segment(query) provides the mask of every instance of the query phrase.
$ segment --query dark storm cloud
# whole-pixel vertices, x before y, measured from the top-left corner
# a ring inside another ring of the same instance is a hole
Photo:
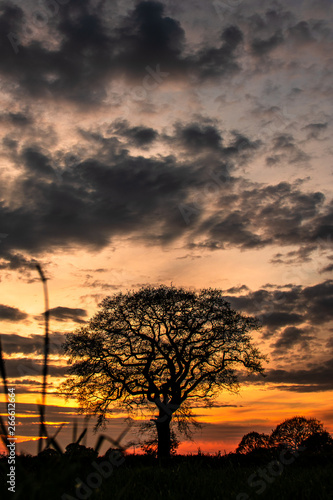
[[[279,6],[281,8],[267,7],[269,8],[264,7],[265,11],[262,13],[256,13],[249,16],[248,20],[251,32],[257,36],[260,34],[261,38],[267,37],[278,30],[278,31],[282,30],[287,26],[293,23],[295,18],[293,13],[289,11],[284,10]]]
[[[85,141],[78,154],[72,153],[73,160],[68,160],[67,155],[59,152],[53,154],[44,147],[23,145],[20,149],[16,148],[11,154],[11,159],[20,169],[24,167],[25,173],[18,178],[15,187],[15,196],[21,201],[13,208],[4,204],[0,206],[1,230],[9,236],[1,242],[0,252],[4,260],[0,264],[2,268],[16,268],[33,264],[20,251],[38,252],[69,244],[75,244],[98,248],[107,245],[112,237],[120,234],[137,235],[146,241],[161,243],[173,240],[188,231],[179,207],[194,190],[204,189],[211,180],[202,161],[179,161],[174,156],[145,158],[132,156],[118,137],[125,137],[129,143],[145,146],[160,138],[155,130],[145,127],[133,127],[126,121],[117,121],[109,126],[107,133],[81,130],[81,134]],[[194,122],[178,128],[181,138],[181,145],[185,143],[190,147],[194,136],[204,151],[217,148],[215,164],[227,156],[235,162],[240,162],[259,147],[259,143],[235,131],[226,146],[219,145],[219,130]],[[224,188],[228,176],[228,190],[236,180],[231,178],[224,165],[220,164],[213,176],[214,188]],[[240,241],[230,236],[235,245]],[[246,239],[246,229],[244,225],[244,244]]]
[[[328,280],[316,285],[305,287],[292,285],[283,289],[273,286],[263,288],[245,295],[238,296],[226,295],[225,298],[232,306],[249,314],[258,316],[262,323],[265,327],[264,336],[269,337],[278,332],[282,327],[286,327],[281,333],[279,338],[274,346],[279,349],[282,345],[287,349],[289,339],[289,345],[292,345],[291,339],[296,338],[309,341],[307,330],[303,327],[299,329],[294,326],[305,322],[313,328],[329,322],[333,320],[333,280]]]
[[[254,38],[251,43],[251,48],[254,55],[261,56],[267,54],[283,43],[284,39],[282,34],[280,30],[279,30],[267,39]]]
[[[308,314],[311,319],[312,323],[316,324],[320,324],[324,323],[329,320],[333,320],[333,280],[329,280],[314,286],[305,288],[303,292],[304,297],[308,305]]]
[[[221,245],[227,243],[233,246],[238,246],[244,249],[257,248],[263,247],[267,244],[272,243],[272,239],[263,239],[258,235],[253,232],[250,228],[251,224],[251,219],[244,214],[239,210],[237,210],[227,216],[221,212],[213,216],[202,224],[201,229],[204,233],[206,227],[209,231],[210,241],[204,244],[207,248],[213,248],[216,243]]]
[[[311,262],[311,255],[313,251],[317,249],[317,245],[310,244],[300,248],[296,250],[289,251],[284,254],[280,252],[274,255],[275,256],[269,261],[274,264],[294,264],[307,262]]]
[[[248,137],[235,130],[231,131],[231,138],[227,141],[224,140],[222,133],[215,124],[204,123],[207,121],[201,116],[200,119],[189,123],[176,123],[174,126],[174,133],[170,136],[164,136],[163,139],[170,145],[179,147],[189,153],[195,155],[203,153],[217,153],[219,159],[232,160],[242,163],[244,159],[248,162],[252,154],[259,150],[262,144],[260,140],[253,141]]]
[[[126,151],[114,152],[113,144],[98,151],[95,157],[84,159],[70,168],[63,167],[62,176],[50,183],[49,176],[36,175],[36,169],[50,173],[50,165],[56,174],[55,160],[49,155],[35,155],[37,162],[33,163],[28,155],[26,160],[27,174],[19,178],[16,184],[16,192],[21,204],[13,209],[3,204],[0,208],[1,231],[9,236],[1,240],[0,251],[10,267],[14,265],[13,259],[8,259],[13,250],[35,252],[46,250],[71,243],[98,248],[105,246],[113,236],[121,234],[141,234],[142,239],[161,241],[172,240],[182,234],[186,227],[179,211],[178,206],[195,184],[203,184],[206,174],[203,166],[193,169],[192,165],[185,164],[179,165],[174,157],[155,158],[132,157]]]
[[[22,153],[21,157],[24,164],[30,173],[33,173],[39,176],[50,177],[55,177],[55,172],[50,163],[50,159],[44,154],[37,149],[32,147],[26,147]]]
[[[28,316],[28,314],[22,311],[21,311],[17,308],[5,305],[0,304],[0,320],[5,321],[13,321],[13,322],[25,320]]]
[[[287,325],[293,325],[302,323],[304,320],[302,315],[297,313],[277,312],[271,312],[267,313],[264,313],[260,316],[264,325],[268,326],[271,330],[280,328]]]
[[[305,51],[308,45],[317,43],[319,44],[324,40],[329,38],[330,28],[326,19],[316,19],[298,20],[299,17],[303,17],[299,11],[284,10],[282,4],[278,6],[268,6],[263,13],[251,15],[246,19],[246,23],[249,29],[249,45],[253,55],[261,58],[267,54],[271,54],[274,49],[283,45],[288,49],[292,47],[298,50],[302,47]],[[292,10],[292,4],[288,5]]]
[[[208,79],[220,76],[231,75],[238,72],[241,68],[237,60],[237,49],[241,46],[243,39],[243,35],[240,29],[236,26],[230,26],[222,32],[221,39],[221,46],[218,48],[204,48],[188,60],[189,68],[193,73],[198,75],[200,80]]]
[[[26,172],[18,178],[11,195],[20,201],[14,205],[0,204],[1,233],[9,235],[1,240],[0,253],[3,259],[0,267],[13,269],[30,266],[34,263],[23,252],[36,253],[71,244],[81,245],[93,248],[101,248],[107,245],[113,237],[124,234],[157,244],[173,241],[186,233],[188,247],[214,249],[235,246],[243,249],[260,248],[269,245],[298,245],[301,249],[286,257],[293,260],[308,257],[324,237],[328,240],[333,233],[331,205],[324,205],[324,196],[321,192],[303,193],[297,184],[283,182],[274,186],[246,183],[230,174],[233,164],[242,164],[260,145],[235,131],[228,143],[224,145],[220,132],[214,127],[195,122],[176,127],[178,135],[157,140],[174,141],[174,146],[193,148],[197,145],[201,154],[206,154],[210,164],[217,167],[207,169],[205,158],[177,160],[174,156],[144,158],[132,155],[114,135],[113,129],[129,140],[147,144],[157,135],[153,129],[130,126],[127,122],[117,122],[110,127],[110,135],[82,131],[85,142],[70,162],[64,153],[53,154],[45,148],[26,146],[12,153],[12,161]],[[206,205],[212,194],[217,207],[213,215],[206,215]],[[196,205],[192,210],[189,201],[195,192]],[[186,211],[191,213],[187,219],[184,215]]]
[[[219,207],[214,214],[203,221],[196,229],[197,233],[201,235],[200,242],[191,243],[191,247],[221,248],[225,245],[235,245],[243,249],[252,248],[259,248],[269,245],[296,245],[316,249],[316,244],[320,244],[319,238],[327,238],[329,234],[333,234],[333,230],[330,219],[331,208],[328,204],[323,211],[324,196],[321,192],[305,193],[299,190],[297,184],[293,185],[286,182],[282,182],[274,186],[264,186],[256,185],[251,189],[242,186],[236,197],[232,197],[232,191],[236,193],[239,187],[236,183],[236,189],[230,185],[227,193],[221,191]]]
[[[184,70],[181,66],[184,61],[181,54],[184,47],[185,39],[185,33],[178,21],[164,15],[164,7],[162,3],[153,1],[138,2],[135,8],[124,20],[116,31],[116,37],[115,42],[118,47],[119,54],[115,60],[115,63],[124,74],[129,74],[134,78],[138,76],[142,77],[144,68],[148,65],[155,67],[159,63],[164,70],[182,74]]]
[[[297,46],[297,44],[306,48],[310,44],[321,43],[322,41],[329,40],[330,34],[330,27],[328,21],[330,19],[326,18],[319,19],[314,18],[300,21],[293,25],[289,27],[286,31],[286,37]],[[327,6],[325,10],[327,11]]]
[[[40,355],[44,353],[44,336],[35,334],[30,335],[27,337],[15,334],[2,334],[2,343],[4,352],[8,355],[15,353],[22,353],[27,355],[32,354],[36,354]],[[49,350],[50,354],[63,354],[63,351],[61,347],[62,342],[64,342],[64,334],[52,332],[49,339]]]
[[[205,79],[231,75],[240,69],[237,59],[237,50],[243,39],[243,35],[237,26],[229,26],[221,31],[220,39],[215,46],[202,45],[198,50],[185,52],[185,32],[178,21],[165,15],[163,3],[152,1],[140,2],[123,17],[118,16],[116,25],[111,28],[110,18],[104,14],[102,5],[94,5],[89,1],[71,0],[68,4],[62,5],[57,14],[49,22],[59,43],[57,48],[49,48],[43,41],[46,31],[46,27],[41,33],[32,34],[32,41],[25,41],[25,33],[32,24],[29,14],[18,6],[13,6],[9,3],[3,5],[0,12],[1,47],[0,74],[9,79],[8,90],[10,89],[10,80],[15,78],[16,86],[14,92],[28,92],[32,97],[45,98],[62,98],[89,105],[100,103],[106,96],[105,85],[116,78],[124,77],[131,83],[142,83],[143,78],[152,89],[156,84],[156,73],[163,72],[168,74],[168,78],[189,80],[189,75],[201,81]]]
[[[43,360],[35,360],[28,358],[13,359],[9,358],[5,359],[5,365],[6,373],[8,378],[12,378],[25,379],[30,376],[38,376],[42,377],[43,369]],[[50,376],[59,377],[65,376],[69,367],[65,366],[60,366],[49,361],[48,366],[48,373]]]
[[[205,150],[221,150],[222,142],[222,138],[220,133],[217,128],[211,125],[202,125],[198,123],[194,123],[186,125],[177,124],[175,127],[175,133],[172,140],[178,143],[187,149],[192,151]]]
[[[276,354],[283,354],[290,349],[296,346],[299,346],[303,349],[308,349],[310,341],[316,337],[309,335],[308,330],[302,328],[298,328],[293,326],[289,326],[282,331],[278,340],[274,343],[272,345]]]
[[[299,392],[311,392],[331,390],[333,389],[333,358],[325,362],[323,362],[319,365],[315,365],[308,369],[296,370],[269,370],[266,377],[265,382],[271,382],[279,384],[295,384],[296,387],[285,385],[279,387],[283,390],[291,390]]]
[[[267,161],[268,165],[287,160],[290,163],[301,163],[308,160],[310,157],[297,146],[293,137],[291,134],[278,134],[273,140],[273,146],[272,151],[276,154]]]
[[[315,40],[312,35],[311,30],[309,23],[305,21],[302,21],[289,28],[288,32],[289,32],[290,37],[295,39],[300,42],[311,42]]]
[[[226,290],[226,293],[234,293],[247,292],[251,290],[245,285],[241,285],[243,286],[233,287],[232,287]]]
[[[87,316],[87,312],[85,309],[77,308],[71,308],[62,306],[58,306],[49,310],[50,316],[51,318],[56,320],[60,322],[69,321],[73,321],[79,323],[83,323],[86,321],[82,317]]]
[[[328,265],[322,269],[321,268],[320,273],[328,272],[332,272],[333,270],[333,264],[330,264]]]
[[[326,345],[324,346],[327,348],[331,350],[333,350],[333,336],[331,336],[327,341]]]
[[[307,131],[307,139],[320,139],[321,132],[322,132],[327,129],[328,123],[326,122],[324,123],[313,123],[306,125],[303,129]]]
[[[185,123],[176,122],[170,136],[142,124],[134,126],[123,120],[112,124],[108,136],[100,131],[82,132],[83,143],[77,146],[75,152],[52,152],[55,144],[27,140],[7,136],[4,140],[8,157],[23,173],[18,179],[12,194],[12,203],[0,202],[0,232],[9,236],[0,240],[1,268],[15,269],[33,263],[24,252],[36,253],[70,245],[81,245],[97,249],[104,247],[116,236],[123,235],[158,244],[168,243],[186,234],[189,248],[217,249],[235,247],[242,249],[260,248],[270,245],[294,245],[302,249],[292,249],[285,259],[309,258],[319,240],[328,240],[333,231],[332,218],[333,206],[325,205],[323,193],[301,191],[297,185],[283,182],[274,186],[244,182],[235,175],[235,166],[250,165],[251,156],[261,151],[261,143],[238,130],[227,132],[219,130],[215,122],[196,118]],[[245,41],[246,32],[233,24],[221,28],[219,39],[213,47],[199,41],[194,50],[186,45],[185,33],[178,20],[168,17],[162,4],[158,2],[140,2],[123,16],[116,15],[111,24],[100,4],[98,8],[88,1],[73,0],[60,8],[58,14],[50,20],[50,26],[56,35],[52,48],[42,41],[43,29],[40,39],[24,43],[15,54],[6,36],[1,38],[3,56],[0,60],[0,71],[9,82],[14,78],[17,96],[35,95],[40,99],[71,99],[84,103],[99,102],[104,95],[104,84],[122,75],[130,84],[140,82],[147,76],[146,65],[155,70],[157,64],[173,78],[201,81],[205,78],[232,74],[239,69],[238,55]],[[258,40],[267,40],[277,32],[298,25],[293,15],[275,7],[248,19]],[[268,163],[274,165],[286,161],[293,163],[303,162],[308,157],[299,149],[292,134],[279,133],[274,137]],[[2,33],[23,33],[28,21],[23,10],[8,3],[1,6],[0,17]],[[174,156],[144,158],[130,153],[131,146],[148,150],[159,142],[172,147],[173,154],[184,154],[178,159]],[[217,204],[215,212],[205,210],[212,199]],[[22,110],[15,119],[24,124],[24,115]],[[0,186],[5,200],[7,186]]]
[[[33,119],[28,115],[22,112],[16,112],[18,113],[10,112],[0,115],[0,123],[4,123],[6,124],[13,125],[16,127],[27,127],[27,126],[32,124],[33,123]]]
[[[159,135],[157,131],[150,127],[141,126],[131,127],[127,120],[121,120],[114,123],[112,127],[112,131],[119,136],[127,138],[130,145],[144,148],[154,143],[157,139]]]
[[[333,242],[333,201],[331,201],[325,209],[322,214],[318,214],[315,220],[315,224],[310,234],[310,237],[312,241],[324,246],[330,247]]]
[[[11,90],[21,96],[23,92],[39,98],[67,99],[82,105],[100,105],[107,95],[105,87],[115,79],[124,77],[128,84],[141,84],[144,80],[152,90],[159,81],[151,75],[161,71],[168,75],[168,80],[182,80],[195,85],[214,78],[229,77],[241,70],[240,56],[254,57],[256,62],[281,45],[299,48],[299,44],[319,43],[329,38],[329,27],[324,20],[297,20],[298,13],[294,14],[279,7],[267,7],[264,13],[247,16],[234,14],[228,22],[222,23],[218,37],[212,43],[198,42],[193,47],[187,42],[185,30],[177,19],[167,15],[165,11],[174,12],[172,6],[156,1],[140,1],[121,16],[115,4],[112,14],[108,13],[107,3],[87,0],[72,0],[59,7],[56,14],[51,15],[52,8],[39,10],[47,11],[48,20],[44,28],[35,29],[37,24],[36,11],[29,13],[29,3],[23,9],[8,2],[2,5],[0,12],[1,51],[0,72],[7,80],[7,90],[11,88],[11,79],[15,79],[15,87]],[[50,36],[54,38],[55,44],[48,43]]]
[[[0,270],[6,269],[13,270],[29,270],[36,267],[35,266],[37,262],[36,260],[27,258],[20,254],[6,250],[2,252],[0,246],[0,255],[3,260],[0,264]]]

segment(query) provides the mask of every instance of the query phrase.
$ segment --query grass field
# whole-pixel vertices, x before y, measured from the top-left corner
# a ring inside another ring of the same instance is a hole
[[[241,463],[237,457],[176,456],[166,464],[160,464],[157,460],[147,457],[127,455],[118,466],[106,466],[109,461],[103,457],[93,460],[87,457],[81,460],[71,457],[57,456],[41,459],[37,457],[17,457],[16,492],[12,493],[7,490],[6,477],[8,466],[5,457],[1,459],[1,499],[56,500],[88,499],[95,500],[129,500],[134,499],[153,500],[157,499],[176,500],[232,500],[260,499],[285,500],[320,500],[333,499],[333,456],[306,457],[300,457],[291,464],[280,466],[275,462],[260,460],[251,464],[248,459]]]

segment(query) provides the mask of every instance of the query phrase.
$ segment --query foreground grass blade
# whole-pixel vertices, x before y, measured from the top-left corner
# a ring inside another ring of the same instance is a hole
[[[2,418],[2,416],[0,416],[0,425],[2,432],[2,434],[0,436],[1,440],[2,440],[5,446],[7,446],[8,442],[7,441],[8,434],[7,433],[7,429],[4,422]]]
[[[43,374],[42,397],[42,404],[40,408],[40,428],[38,446],[38,453],[42,452],[42,440],[44,429],[46,394],[47,383],[48,363],[49,341],[49,304],[47,284],[47,280],[40,265],[36,264],[37,272],[38,270],[43,285],[45,310],[44,314],[45,324],[44,347],[44,357]]]
[[[77,436],[77,420],[75,419],[73,423],[73,427],[72,442],[76,442]]]
[[[5,363],[3,357],[2,347],[1,334],[0,337],[0,371],[4,386],[4,391],[7,402],[8,400],[8,387],[6,374],[5,367]]]
[[[75,440],[75,444],[79,444],[86,434],[87,432],[87,428],[85,428],[82,432],[77,440],[76,442]]]
[[[120,449],[124,452],[126,448],[121,445],[120,443],[124,436],[128,433],[131,428],[133,424],[134,423],[130,423],[126,429],[120,434],[118,438],[114,440],[114,439],[106,435],[100,435],[97,441],[94,449],[97,453],[99,451],[102,445],[105,440],[111,442],[115,447]]]
[[[5,362],[4,362],[2,350],[1,335],[0,336],[0,371],[3,382],[5,396],[7,403],[8,401],[8,387],[6,374],[5,367]],[[2,432],[1,436],[0,436],[5,446],[7,446],[7,439],[8,435],[6,426],[1,416],[0,417],[0,425]]]

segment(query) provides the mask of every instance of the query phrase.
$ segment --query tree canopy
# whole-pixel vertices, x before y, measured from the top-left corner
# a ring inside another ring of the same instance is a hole
[[[221,290],[208,288],[197,292],[171,286],[162,285],[157,287],[147,286],[137,291],[116,294],[103,300],[98,311],[86,325],[67,335],[64,347],[70,363],[69,376],[62,387],[66,394],[77,398],[82,411],[98,415],[98,425],[102,424],[108,412],[115,406],[130,411],[153,404],[158,408],[158,416],[155,420],[159,443],[159,455],[167,455],[170,448],[170,423],[173,413],[177,411],[182,403],[203,400],[207,404],[223,389],[238,391],[239,386],[236,368],[264,374],[263,362],[265,358],[253,344],[250,332],[260,328],[259,321],[252,317],[244,316],[232,309],[229,303],[223,299]]]
[[[299,416],[294,417],[285,420],[274,429],[270,437],[272,444],[277,445],[287,445],[294,449],[296,449],[310,436],[316,433],[321,433],[324,431],[322,423],[315,418],[307,418]]]
[[[323,428],[323,424],[315,418],[309,418],[297,416],[286,419],[272,430],[271,434],[259,433],[255,431],[245,434],[236,449],[236,453],[246,454],[250,454],[255,451],[262,451],[266,449],[273,449],[283,447],[288,447],[294,451],[301,450],[306,450],[309,452],[314,452],[329,451],[333,449],[333,440],[329,433]]]
[[[237,448],[236,449],[236,453],[241,453],[246,454],[258,449],[265,448],[269,447],[270,435],[263,433],[259,433],[254,431],[244,435]]]

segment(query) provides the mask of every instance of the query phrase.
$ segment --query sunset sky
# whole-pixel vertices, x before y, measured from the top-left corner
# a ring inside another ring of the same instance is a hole
[[[214,409],[194,408],[203,429],[194,435],[195,443],[184,442],[179,451],[232,451],[247,431],[269,432],[282,420],[297,415],[317,418],[333,433],[333,187],[332,183],[333,7],[331,0],[225,0],[208,2],[203,0],[166,1],[60,0],[40,2],[2,1],[0,9],[0,282],[0,330],[10,385],[16,386],[19,449],[36,454],[37,444],[30,438],[39,434],[37,404],[42,380],[43,314],[43,290],[34,263],[39,262],[47,275],[51,310],[51,349],[47,420],[51,435],[63,421],[66,425],[58,436],[63,447],[70,442],[76,402],[56,395],[68,367],[60,347],[64,334],[85,323],[97,310],[99,302],[106,296],[146,285],[172,284],[192,289],[218,288],[237,311],[260,317],[264,327],[254,338],[261,351],[269,355],[266,378],[244,379],[239,396],[222,392]],[[113,437],[122,431],[125,414],[114,413],[106,429]],[[97,441],[91,431],[87,444]],[[2,416],[6,409],[2,392]]]

